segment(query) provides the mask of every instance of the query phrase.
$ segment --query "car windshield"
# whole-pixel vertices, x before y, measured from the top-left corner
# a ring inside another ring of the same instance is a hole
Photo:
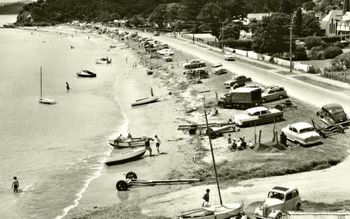
[[[221,64],[217,64],[212,66],[215,68],[222,67],[222,65]]]
[[[284,194],[277,192],[272,192],[272,191],[268,193],[268,198],[273,198],[281,200],[284,200]]]
[[[308,127],[306,128],[300,129],[299,133],[304,133],[314,131],[314,128],[312,127]]]

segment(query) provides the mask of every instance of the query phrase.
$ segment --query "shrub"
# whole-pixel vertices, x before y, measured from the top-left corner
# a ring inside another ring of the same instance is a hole
[[[341,40],[341,37],[339,36],[333,36],[329,37],[321,37],[321,41],[322,40],[327,43],[332,43],[337,42]]]
[[[350,53],[345,53],[338,56],[331,61],[331,66],[332,64],[331,70],[336,71],[340,71],[344,70],[344,66],[346,69],[350,69]]]
[[[323,42],[320,37],[312,36],[308,36],[310,37],[306,37],[305,40],[305,46],[309,49],[313,48],[314,47],[320,46],[324,43]]]
[[[240,40],[230,39],[226,39],[228,40],[224,40],[225,47],[226,46],[232,48],[240,49],[245,50],[252,50],[252,41],[248,40]]]
[[[324,51],[322,46],[316,46],[318,47],[313,47],[310,51],[309,55],[309,59],[315,60],[319,60],[324,59]]]
[[[305,48],[302,46],[297,46],[294,53],[294,59],[297,60],[307,60],[308,58]]]
[[[344,48],[348,46],[349,46],[349,42],[338,42],[340,41],[333,43],[333,46],[336,46],[340,48]]]
[[[324,51],[324,58],[327,59],[332,59],[339,55],[343,53],[341,48],[340,48],[336,46],[329,46],[331,47],[327,47]]]

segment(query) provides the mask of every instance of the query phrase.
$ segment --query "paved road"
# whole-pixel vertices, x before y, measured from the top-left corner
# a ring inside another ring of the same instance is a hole
[[[303,199],[319,202],[332,202],[344,200],[350,200],[350,191],[349,187],[350,179],[350,159],[346,159],[345,161],[338,165],[329,169],[275,177],[248,180],[240,182],[239,186],[235,186],[221,190],[225,201],[240,200],[246,203],[251,203],[255,201],[260,201],[264,199],[268,190],[275,185],[289,185],[298,187],[301,193]],[[346,95],[346,90],[327,89],[312,85],[298,80],[290,76],[273,73],[239,61],[233,62],[224,61],[222,55],[211,51],[206,48],[195,46],[189,42],[163,36],[161,36],[156,39],[166,43],[170,46],[193,55],[210,63],[219,62],[223,63],[226,68],[233,72],[251,77],[255,81],[264,85],[280,85],[286,88],[289,95],[313,105],[319,107],[325,104],[333,102],[341,103],[347,112],[350,112],[350,96]],[[218,203],[216,192],[215,185],[208,186],[199,186],[179,191],[149,200],[142,208],[143,212],[149,214],[160,214],[169,216],[178,214],[181,210],[195,208],[200,206],[201,195],[207,187],[212,188],[211,203]],[[308,117],[301,120],[308,121]]]

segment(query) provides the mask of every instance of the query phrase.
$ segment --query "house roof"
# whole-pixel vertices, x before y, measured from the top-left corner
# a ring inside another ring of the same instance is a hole
[[[325,17],[320,20],[320,25],[321,29],[326,29],[328,23],[331,22],[332,19],[338,21],[342,20],[343,18],[343,11],[341,10],[331,10]]]
[[[267,16],[271,16],[271,13],[249,13],[251,14],[247,14],[247,18],[250,20],[256,19],[257,20],[262,20],[263,17]]]

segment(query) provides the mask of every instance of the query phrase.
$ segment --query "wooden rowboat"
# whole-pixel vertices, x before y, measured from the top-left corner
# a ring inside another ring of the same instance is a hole
[[[142,138],[130,138],[132,139],[127,139],[124,141],[120,142],[119,143],[117,139],[111,139],[109,140],[109,144],[114,147],[122,148],[129,147],[138,147],[145,146],[145,140]]]
[[[198,209],[194,209],[186,212],[182,212],[179,218],[187,218],[208,219],[224,219],[229,218],[240,215],[243,211],[243,203],[234,203],[230,204],[220,205],[209,207],[203,207]]]
[[[88,70],[82,70],[78,72],[77,71],[77,76],[82,77],[96,77],[96,73],[94,73]]]
[[[144,155],[146,151],[146,149],[144,148],[138,148],[140,149],[135,149],[130,151],[118,154],[108,157],[105,163],[105,164],[109,166],[119,164],[125,163],[130,161],[138,159]]]
[[[150,103],[155,102],[159,99],[158,97],[154,96],[150,97],[148,97],[136,100],[135,102],[130,105],[132,106],[136,106]]]

